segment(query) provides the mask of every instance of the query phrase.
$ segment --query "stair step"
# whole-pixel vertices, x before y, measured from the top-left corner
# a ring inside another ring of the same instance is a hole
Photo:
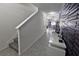
[[[13,49],[17,52],[18,52],[18,43],[13,42],[9,44],[9,47]]]
[[[14,40],[15,43],[18,43],[18,38],[17,36]]]

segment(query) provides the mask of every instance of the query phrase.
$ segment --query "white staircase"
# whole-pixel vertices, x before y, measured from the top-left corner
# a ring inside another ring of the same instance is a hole
[[[16,28],[18,35],[19,36],[15,38],[14,37],[13,42],[12,41],[9,45],[9,47],[13,49],[17,52],[18,52],[18,55],[22,55],[22,53],[32,46],[36,41],[40,38],[44,31],[41,29],[45,28],[43,27],[43,23],[41,22],[43,22],[42,18],[42,14],[39,10],[38,12],[38,8],[34,6],[32,6],[36,9],[35,10],[32,14],[19,24]]]

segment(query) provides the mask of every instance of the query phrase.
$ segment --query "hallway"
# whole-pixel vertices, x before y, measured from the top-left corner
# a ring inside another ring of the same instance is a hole
[[[54,3],[56,4],[52,3],[45,3],[47,4],[42,3],[38,4],[39,3],[28,3],[30,4],[24,3],[25,4],[21,3],[17,4],[19,3],[14,4],[12,3],[10,4],[0,4],[1,7],[0,12],[1,12],[0,15],[1,22],[0,25],[1,29],[0,27],[0,55],[3,56],[78,56],[79,54],[79,3]]]

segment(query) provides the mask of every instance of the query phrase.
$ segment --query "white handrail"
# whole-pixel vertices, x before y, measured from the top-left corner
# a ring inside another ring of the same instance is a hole
[[[17,26],[16,25],[16,29],[20,29],[18,28],[22,27],[22,25],[23,25],[33,16],[38,12],[38,8],[36,6],[36,11],[34,12],[27,18]]]

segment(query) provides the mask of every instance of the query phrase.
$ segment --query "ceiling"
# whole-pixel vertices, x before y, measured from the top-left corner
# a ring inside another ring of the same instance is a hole
[[[58,11],[56,12],[60,11],[63,5],[62,3],[33,3],[33,4],[43,11],[46,12],[47,12]]]

